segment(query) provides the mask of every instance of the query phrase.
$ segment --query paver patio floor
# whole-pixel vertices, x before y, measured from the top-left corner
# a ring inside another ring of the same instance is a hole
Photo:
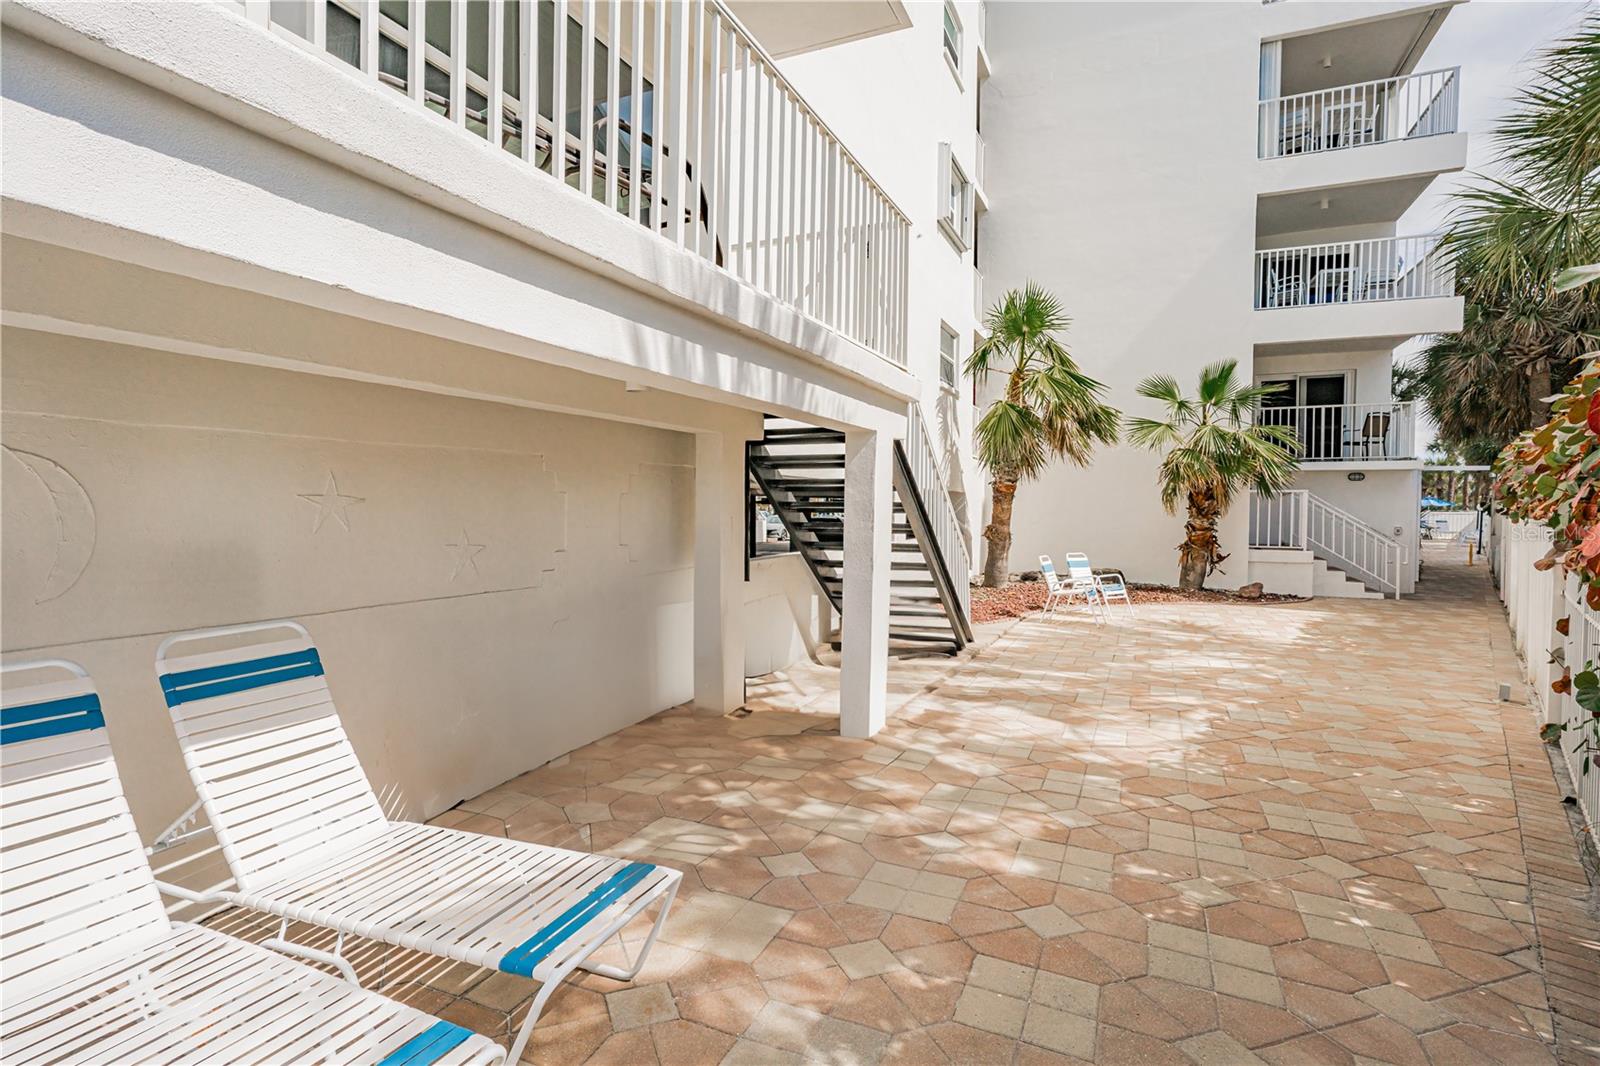
[[[1526,705],[1496,701],[1498,683],[1515,680],[1507,629],[1481,567],[1433,564],[1421,595],[1400,602],[1328,601],[1272,606],[1182,604],[1142,608],[1134,621],[1098,627],[1083,619],[1019,622],[965,666],[909,702],[874,741],[839,739],[832,717],[773,710],[717,720],[671,710],[492,790],[437,819],[441,824],[671,864],[686,872],[677,907],[641,978],[629,985],[589,976],[554,995],[528,1054],[543,1063],[1248,1063],[1539,1063],[1584,1058],[1596,1033],[1580,994],[1551,995],[1536,881],[1565,884],[1563,988],[1593,980],[1593,923],[1564,817]],[[532,987],[516,978],[451,971],[418,982],[407,998],[490,1032]]]

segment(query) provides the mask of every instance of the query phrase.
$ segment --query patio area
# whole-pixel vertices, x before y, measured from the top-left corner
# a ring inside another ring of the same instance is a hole
[[[1134,622],[1099,627],[1080,617],[1017,621],[952,670],[913,664],[887,729],[872,741],[842,740],[813,679],[766,686],[751,713],[717,719],[671,710],[495,788],[436,819],[447,826],[670,864],[686,873],[676,908],[640,979],[628,985],[589,975],[552,997],[527,1058],[546,1063],[1355,1063],[1525,1063],[1586,1060],[1600,1038],[1600,923],[1537,728],[1521,698],[1497,702],[1498,683],[1514,678],[1508,632],[1483,567],[1434,558],[1416,598],[1270,605],[1184,604],[1143,607]],[[501,1039],[534,988],[524,980],[376,948],[358,957],[369,986]]]

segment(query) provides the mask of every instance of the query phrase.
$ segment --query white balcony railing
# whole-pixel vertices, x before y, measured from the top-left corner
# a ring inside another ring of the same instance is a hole
[[[985,188],[986,174],[986,143],[981,133],[976,133],[975,137],[974,158],[974,182],[981,188]]]
[[[924,507],[936,547],[945,564],[951,591],[964,619],[970,622],[970,585],[971,563],[958,512],[949,494],[947,478],[919,403],[913,403],[910,410],[904,448],[914,484]]]
[[[533,170],[567,184],[784,303],[898,363],[905,360],[909,227],[906,217],[778,70],[776,64],[721,0],[581,0],[558,5],[520,0],[417,0],[391,5],[351,0],[244,0],[246,16],[407,96],[415,104],[520,158]]]
[[[1326,89],[1260,101],[1258,120],[1258,155],[1263,159],[1334,150],[1456,132],[1459,106],[1459,67]]]
[[[1453,296],[1456,288],[1452,261],[1442,248],[1439,234],[1339,242],[1256,251],[1254,304],[1256,309],[1356,303]]]
[[[1307,550],[1330,565],[1354,577],[1375,590],[1398,597],[1408,554],[1404,545],[1354,515],[1305,490],[1290,490],[1267,497],[1253,491],[1250,495],[1249,546],[1256,549],[1290,549]]]
[[[1390,403],[1289,406],[1267,406],[1256,411],[1257,424],[1291,427],[1299,441],[1301,462],[1323,462],[1416,459],[1414,404],[1408,401]]]

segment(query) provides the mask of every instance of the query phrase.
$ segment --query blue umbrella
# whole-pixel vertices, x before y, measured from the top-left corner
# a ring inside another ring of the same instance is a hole
[[[1457,507],[1452,501],[1443,500],[1433,496],[1424,496],[1420,502],[1421,506],[1425,508],[1444,509]]]

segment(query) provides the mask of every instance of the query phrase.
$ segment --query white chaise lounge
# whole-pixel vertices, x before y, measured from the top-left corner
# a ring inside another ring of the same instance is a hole
[[[1077,599],[1082,599],[1090,614],[1097,621],[1101,621],[1104,604],[1092,579],[1084,583],[1077,575],[1070,574],[1068,579],[1062,579],[1055,569],[1049,555],[1039,555],[1041,573],[1046,583],[1046,598],[1042,614],[1043,618],[1051,618],[1058,607],[1069,606]]]
[[[541,984],[509,1055],[517,1062],[550,993],[577,967],[622,981],[634,978],[662,927],[682,876],[670,868],[421,824],[388,821],[340,723],[318,653],[303,626],[285,621],[183,634],[164,641],[157,654],[157,672],[199,800],[219,844],[237,886],[209,896],[281,917],[280,933],[267,945],[337,966],[354,981],[354,971],[338,952],[319,952],[287,940],[287,922],[302,921],[350,934],[535,979]],[[632,961],[621,966],[590,961],[590,957],[651,905],[660,906],[655,920]],[[275,631],[292,639],[238,645]],[[197,646],[225,648],[173,656],[174,648]]]
[[[266,950],[201,926],[168,920],[121,787],[94,686],[81,667],[60,659],[8,665],[0,718],[0,810],[3,818],[4,875],[0,892],[0,1057],[7,1063],[358,1063],[418,1066],[497,1063],[504,1051],[488,1039]],[[28,675],[57,678],[11,685],[11,679]]]
[[[1088,557],[1082,553],[1069,553],[1065,557],[1069,573],[1074,584],[1084,583],[1093,587],[1098,593],[1109,616],[1111,601],[1122,600],[1130,616],[1135,613],[1124,577],[1120,571],[1102,571],[1097,573],[1091,566]]]

